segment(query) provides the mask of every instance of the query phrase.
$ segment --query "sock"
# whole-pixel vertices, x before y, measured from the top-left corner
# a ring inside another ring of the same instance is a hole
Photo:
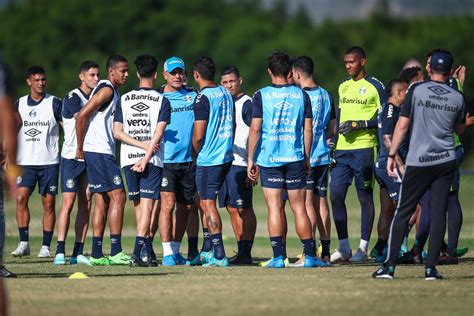
[[[178,254],[180,251],[180,247],[181,243],[179,242],[173,241],[171,242],[171,246],[173,253],[174,254]]]
[[[368,241],[366,240],[361,239],[360,241],[359,248],[360,249],[361,249],[367,252],[368,245]]]
[[[65,241],[57,241],[57,245],[56,254],[65,254]]]
[[[238,240],[237,243],[237,254],[241,254],[242,248],[242,244],[241,240]]]
[[[114,256],[119,253],[122,252],[121,239],[121,234],[116,234],[112,235],[111,233],[110,237],[111,247],[111,256]]]
[[[53,231],[47,231],[43,230],[43,240],[42,245],[45,246],[50,247],[53,235]]]
[[[98,259],[104,256],[103,254],[102,245],[103,237],[95,237],[94,235],[92,243],[92,250],[91,257],[97,259]]]
[[[28,226],[24,227],[20,227],[18,228],[20,239],[20,241],[28,242],[29,238],[28,232],[29,228]]]
[[[322,250],[321,257],[330,256],[330,240],[321,240]]]
[[[72,254],[72,257],[76,257],[83,254],[84,243],[80,242],[75,242]]]
[[[280,256],[283,256],[283,239],[281,236],[278,236],[274,237],[270,237],[270,240],[273,252],[273,257],[276,258]]]
[[[339,251],[344,252],[342,253],[349,254],[351,251],[349,241],[347,238],[345,239],[340,239],[339,242]]]
[[[374,248],[376,249],[377,253],[377,254],[382,255],[383,251],[383,250],[387,245],[387,240],[379,238]]]
[[[193,258],[199,253],[198,248],[198,237],[188,237],[188,258]]]
[[[303,240],[303,238],[301,241],[303,245],[303,251],[305,256],[315,257],[316,255],[315,243],[314,239],[307,239]]]
[[[152,248],[152,240],[150,237],[146,237],[145,239],[144,237],[144,244],[145,250],[148,256],[148,258],[153,259],[151,260],[156,260],[156,256]]]
[[[240,252],[238,252],[244,256],[249,257],[251,256],[251,252],[253,244],[253,240],[242,240],[240,241],[241,245],[240,248]]]
[[[287,258],[286,240],[285,238],[284,240],[282,236],[282,242],[281,246],[282,250],[281,249],[283,257],[286,258]]]
[[[133,254],[135,258],[140,258],[140,254],[143,246],[144,246],[145,242],[145,237],[141,236],[136,236],[135,243],[134,247]]]
[[[214,256],[217,260],[221,260],[226,256],[223,242],[222,237],[222,233],[217,233],[219,234],[212,234],[210,239],[211,239],[214,252]]]
[[[203,245],[201,251],[208,252],[212,250],[213,249],[211,240],[211,236],[208,229],[207,228],[203,228],[203,237],[204,235],[203,241]]]
[[[170,255],[173,255],[173,251],[171,246],[171,242],[162,242],[163,252],[163,257]]]

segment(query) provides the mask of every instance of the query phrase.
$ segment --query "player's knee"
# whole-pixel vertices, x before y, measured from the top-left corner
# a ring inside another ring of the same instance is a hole
[[[26,206],[28,202],[29,198],[29,196],[28,195],[20,194],[16,196],[16,201],[17,205],[22,206]]]

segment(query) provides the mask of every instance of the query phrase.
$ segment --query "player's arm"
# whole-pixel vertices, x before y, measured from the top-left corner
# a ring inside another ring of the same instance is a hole
[[[258,168],[254,160],[256,151],[260,141],[261,136],[261,132],[263,113],[261,94],[262,93],[258,92],[254,96],[252,102],[252,117],[250,126],[249,131],[248,144],[247,175],[251,182],[256,183],[258,180]]]
[[[61,128],[64,128],[62,117],[63,101],[60,99],[55,97],[53,100],[53,111],[55,119],[58,123]]]
[[[200,94],[195,98],[194,109],[194,113],[195,117],[193,133],[192,140],[192,158],[195,159],[201,149],[202,145],[206,132],[209,117],[210,105],[209,101],[206,96]]]
[[[147,144],[136,139],[124,132],[123,127],[123,113],[122,108],[120,100],[116,106],[116,109],[114,117],[113,132],[115,139],[116,139],[123,143],[145,150],[147,149]]]
[[[88,120],[94,111],[96,111],[104,104],[108,102],[112,99],[114,91],[111,87],[107,86],[99,90],[76,115],[76,123],[75,121],[77,144],[76,159],[84,159],[83,145],[86,131],[86,127]]]
[[[461,135],[464,131],[466,129],[469,117],[467,116],[470,114],[466,114],[466,109],[464,97],[463,98],[462,109],[456,119],[454,126],[454,131],[459,135]]]
[[[304,97],[304,107],[305,111],[304,126],[304,153],[305,157],[304,162],[307,173],[309,174],[311,168],[310,166],[310,162],[311,148],[313,143],[312,110],[311,101],[307,93],[303,91]]]
[[[337,136],[337,117],[333,98],[331,94],[329,94],[330,100],[330,115],[328,124],[326,128],[327,130],[326,135],[326,139],[329,145],[329,142],[330,144],[332,138]]]

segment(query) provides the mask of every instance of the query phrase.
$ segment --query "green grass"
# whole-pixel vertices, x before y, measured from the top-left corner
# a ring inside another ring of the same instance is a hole
[[[464,214],[464,221],[460,245],[471,247],[471,252],[456,266],[443,266],[438,268],[447,278],[441,282],[427,282],[423,280],[423,266],[400,266],[393,281],[374,281],[369,276],[378,266],[373,264],[357,265],[337,265],[330,268],[316,269],[284,269],[276,271],[257,267],[233,267],[225,269],[196,267],[148,268],[64,266],[55,267],[50,260],[35,258],[41,243],[41,210],[39,200],[34,196],[32,202],[32,219],[30,228],[32,255],[28,258],[12,258],[9,254],[15,247],[18,239],[12,200],[7,203],[7,242],[5,248],[5,259],[7,267],[19,274],[19,278],[6,281],[10,299],[10,308],[12,315],[40,315],[79,314],[100,315],[150,313],[181,315],[185,314],[202,315],[255,315],[275,313],[283,315],[293,314],[304,315],[325,314],[378,315],[382,314],[447,315],[473,315],[474,294],[474,213],[473,176],[463,175],[461,198]],[[257,262],[268,258],[271,254],[266,231],[266,209],[261,193],[258,188],[254,199],[258,222],[257,237],[253,253]],[[360,212],[354,190],[350,189],[347,201],[349,212],[349,230],[353,247],[357,246],[360,227]],[[132,207],[128,205],[125,223],[123,245],[127,253],[133,249],[134,219]],[[292,217],[288,211],[290,223],[288,245],[290,257],[294,257],[302,251],[294,231]],[[225,241],[227,253],[231,255],[236,248],[227,214],[223,211]],[[75,271],[83,271],[90,279],[80,280],[66,279]],[[70,253],[73,242],[70,235],[67,242],[67,252]],[[332,248],[337,247],[334,226]],[[90,237],[84,250],[90,253]],[[104,242],[104,251],[109,250],[107,237]],[[374,226],[371,246],[376,238],[376,231]],[[160,252],[161,248],[157,239],[155,249]],[[378,196],[377,189],[373,196]]]

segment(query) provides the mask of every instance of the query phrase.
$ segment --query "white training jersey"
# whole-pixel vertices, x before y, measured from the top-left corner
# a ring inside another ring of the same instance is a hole
[[[162,107],[163,101],[163,95],[157,91],[152,89],[139,89],[128,92],[121,97],[119,105],[117,109],[116,121],[120,121],[123,125],[123,132],[140,141],[150,141],[154,135]],[[146,152],[142,149],[122,142],[120,152],[120,163],[122,168],[134,164],[144,157]],[[164,153],[164,149],[163,142],[161,142],[159,149],[152,157],[149,162],[159,167],[163,167]],[[119,119],[117,116],[121,116]]]
[[[18,142],[17,159],[17,164],[23,166],[38,166],[59,164],[59,151],[58,147],[59,135],[59,124],[54,116],[53,105],[54,96],[46,94],[43,99],[39,104],[32,106],[28,106],[28,95],[23,97],[18,100],[18,111],[22,120],[22,124],[17,137]]]
[[[77,141],[75,123],[76,123],[75,116],[67,117],[63,115],[63,120],[64,140],[61,152],[61,156],[66,159],[75,159],[77,146]],[[73,98],[78,98],[81,108],[88,102],[88,98],[77,88],[68,93],[63,103],[63,113],[65,109],[67,100]]]
[[[245,95],[238,99],[235,103],[235,115],[236,129],[234,137],[233,150],[234,159],[232,164],[238,166],[247,166],[247,157],[248,149],[247,144],[249,133],[249,128],[244,122],[242,115],[242,109],[245,102],[252,99],[249,96]]]
[[[83,149],[86,152],[90,152],[108,154],[115,156],[115,140],[113,134],[113,121],[116,105],[120,97],[115,88],[109,80],[101,80],[91,93],[90,100],[95,94],[95,93],[105,86],[110,87],[113,91],[112,100],[108,103],[104,104],[92,114],[89,120],[84,142]]]

